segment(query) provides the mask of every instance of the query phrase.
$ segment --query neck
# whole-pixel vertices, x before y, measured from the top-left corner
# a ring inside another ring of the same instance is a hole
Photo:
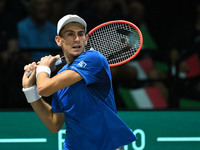
[[[74,62],[75,60],[78,56],[73,56],[66,54],[64,54],[65,58],[66,61],[68,65]]]
[[[68,65],[74,62],[74,61],[77,57],[76,58],[72,57],[69,57],[65,56],[66,61]]]
[[[79,57],[82,53],[81,54],[76,56],[68,54],[65,54],[64,52],[65,59],[68,65],[69,64],[70,64],[74,62],[77,57]],[[82,52],[86,52],[84,51],[86,50],[82,51]]]

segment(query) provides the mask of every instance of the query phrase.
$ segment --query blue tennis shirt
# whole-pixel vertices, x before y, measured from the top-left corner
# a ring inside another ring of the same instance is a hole
[[[112,85],[112,80],[110,71],[108,63],[106,59],[103,55],[98,52],[93,50],[88,51],[84,52],[79,56],[78,56],[74,62],[70,64],[66,64],[58,73],[59,73],[65,70],[73,70],[80,74],[84,79],[70,86],[60,90],[54,93],[52,100],[52,108],[53,112],[59,113],[63,112],[65,116],[66,132],[66,136],[64,146],[64,150],[114,150],[119,147],[130,143],[136,140],[135,136],[121,119],[117,116],[116,112],[116,108]]]

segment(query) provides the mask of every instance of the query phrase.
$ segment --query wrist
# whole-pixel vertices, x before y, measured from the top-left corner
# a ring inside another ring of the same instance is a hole
[[[25,86],[22,90],[24,93],[28,103],[31,103],[36,101],[40,99],[41,97],[38,92],[37,90],[37,86],[35,85],[33,86],[32,86],[28,88],[25,88]]]
[[[35,86],[32,84],[29,85],[28,83],[27,85],[23,85],[23,89],[25,89]]]
[[[47,73],[50,78],[51,73],[51,69],[49,67],[45,66],[38,66],[36,70],[36,79],[38,77],[39,73],[43,72]]]

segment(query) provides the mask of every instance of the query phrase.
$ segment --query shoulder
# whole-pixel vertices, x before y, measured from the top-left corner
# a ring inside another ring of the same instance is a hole
[[[99,55],[100,53],[98,51],[94,50],[88,50],[84,52],[82,52],[88,55]]]
[[[95,59],[97,61],[105,58],[101,53],[95,50],[90,50],[86,51],[81,54],[83,56],[81,57],[86,57],[91,59]]]
[[[84,60],[88,62],[92,62],[92,64],[96,65],[98,65],[96,64],[101,65],[105,62],[107,62],[107,59],[99,52],[95,50],[89,50],[84,52],[80,55],[79,59]]]
[[[79,65],[80,63],[81,65],[84,64],[86,66],[90,68],[96,68],[96,67],[101,69],[102,68],[107,68],[109,66],[107,60],[100,52],[93,50],[89,50],[84,52],[75,60],[76,61],[72,64],[76,65],[75,64]]]
[[[78,56],[72,64],[71,66],[74,66],[84,68],[95,68],[97,67],[102,68],[104,63],[103,63],[101,54],[97,51],[93,50],[89,50],[82,53],[82,54]]]

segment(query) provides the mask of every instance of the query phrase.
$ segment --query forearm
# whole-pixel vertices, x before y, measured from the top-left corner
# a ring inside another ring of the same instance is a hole
[[[64,122],[64,114],[62,113],[56,113],[52,112],[52,107],[42,99],[40,93],[39,95],[38,90],[35,84],[36,74],[36,67],[37,67],[36,63],[31,63],[33,64],[26,65],[24,68],[25,71],[28,71],[33,70],[32,74],[29,76],[25,75],[27,74],[25,72],[23,76],[22,83],[23,88],[22,90],[24,93],[28,103],[30,103],[33,109],[38,116],[41,120],[48,128],[52,133],[58,132],[62,126]]]
[[[36,81],[39,94],[43,96],[47,96],[45,97],[52,95],[53,93],[52,91],[51,93],[51,89],[53,86],[50,80],[51,80],[48,75],[47,73],[43,73],[43,72],[39,74]]]
[[[47,128],[53,133],[57,133],[60,129],[62,126],[61,124],[60,127],[54,117],[54,115],[52,111],[52,107],[46,102],[41,98],[41,99],[36,101],[32,103],[30,103],[33,109],[37,115]]]
[[[56,92],[55,88],[57,87],[56,82],[57,84],[56,80],[53,81],[51,77],[50,79],[51,73],[51,71],[49,67],[45,66],[40,66],[37,68],[37,72],[36,76],[37,80],[36,81],[39,94],[42,96],[48,97],[49,96]]]

